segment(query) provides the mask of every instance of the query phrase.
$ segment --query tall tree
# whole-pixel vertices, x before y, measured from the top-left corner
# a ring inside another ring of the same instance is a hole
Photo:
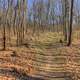
[[[70,16],[70,20],[69,33],[68,38],[68,42],[67,46],[70,46],[72,41],[72,29],[73,17],[73,8],[74,0],[71,0],[71,9]]]
[[[7,49],[6,48],[6,9],[5,4],[5,0],[4,0],[3,5],[3,50]]]

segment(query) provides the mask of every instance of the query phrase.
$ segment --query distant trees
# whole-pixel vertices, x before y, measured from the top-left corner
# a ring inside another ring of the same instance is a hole
[[[67,16],[68,17],[69,16],[68,12],[69,14],[69,4],[68,0],[62,0],[62,10],[63,22],[63,31],[64,37],[64,41],[65,41],[69,40],[66,38],[68,38],[67,33],[68,27],[67,23],[68,24]]]
[[[18,21],[17,30],[17,44],[18,46],[23,44],[24,36],[24,31],[25,33],[24,29],[25,31],[25,27],[27,27],[26,22],[27,24],[27,18],[26,20],[27,16],[26,17],[27,13],[27,0],[20,0],[22,1],[18,0],[17,5],[17,17]]]
[[[1,16],[0,17],[0,21],[1,25],[0,26],[4,26],[1,28],[3,28],[3,32],[2,30],[3,36],[3,48],[5,51],[6,47],[6,40],[8,39],[9,40],[7,44],[10,44],[10,39],[12,35],[12,31],[13,32],[15,37],[17,34],[17,42],[18,46],[20,43],[21,45],[24,39],[24,30],[26,29],[24,29],[26,26],[27,18],[26,20],[27,16],[27,0],[15,0],[17,1],[15,5],[13,0],[7,0],[7,2],[4,0],[2,1],[4,2],[0,1],[0,15],[3,15]],[[8,38],[7,36],[8,34]]]
[[[39,34],[46,31],[59,32],[61,32],[62,29],[60,28],[63,28],[63,32],[64,40],[66,43],[67,41],[69,46],[71,43],[72,26],[73,14],[73,0],[71,0],[71,2],[68,0],[45,0],[47,1],[43,0],[33,0],[32,4],[29,8],[28,3],[27,1],[29,0],[16,0],[16,1],[15,5],[13,0],[7,0],[7,4],[5,0],[3,0],[2,8],[0,8],[0,20],[1,24],[0,26],[4,26],[2,27],[4,31],[3,32],[4,49],[5,49],[6,41],[7,37],[9,41],[9,45],[11,40],[12,35],[13,35],[17,38],[16,39],[17,46],[22,45],[24,42],[25,37],[27,34],[28,28],[31,29],[32,35],[32,37],[35,33],[39,38]],[[79,24],[79,14],[80,16],[79,11],[77,7],[76,13],[78,14],[76,19]],[[5,33],[8,33],[8,37],[6,36],[7,34]],[[1,0],[0,2],[1,4]]]

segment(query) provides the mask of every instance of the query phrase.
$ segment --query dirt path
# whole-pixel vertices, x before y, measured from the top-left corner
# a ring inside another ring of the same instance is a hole
[[[80,56],[79,58],[80,54],[79,45],[77,44],[76,46],[75,44],[70,47],[66,47],[60,44],[59,43],[57,47],[57,45],[47,46],[47,48],[45,48],[43,52],[40,52],[36,53],[38,52],[34,53],[36,52],[30,51],[25,49],[25,52],[23,49],[22,52],[18,52],[16,56],[15,54],[13,57],[13,52],[11,51],[6,51],[8,52],[4,51],[0,52],[0,79],[3,80],[54,80],[52,79],[57,80],[64,80],[68,78],[70,80],[72,75],[71,71],[75,71],[73,72],[75,75],[76,71],[78,71],[77,74],[79,75],[80,72],[79,67],[80,61],[79,63],[80,59]],[[35,55],[36,56],[31,56],[31,54]]]

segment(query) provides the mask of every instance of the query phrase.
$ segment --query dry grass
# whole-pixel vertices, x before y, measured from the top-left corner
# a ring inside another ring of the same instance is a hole
[[[45,32],[43,36],[43,33],[38,36],[40,37],[35,39],[33,36],[31,38],[33,39],[30,41],[28,41],[30,45],[30,46],[28,49],[27,47],[23,45],[19,47],[8,47],[6,48],[12,51],[0,51],[0,79],[3,80],[14,80],[21,77],[21,79],[19,80],[27,80],[22,78],[24,78],[28,75],[33,76],[31,75],[36,75],[38,73],[45,75],[48,75],[49,72],[49,75],[51,71],[51,73],[55,71],[57,72],[60,71],[60,72],[71,71],[69,70],[71,65],[73,65],[74,67],[74,65],[78,66],[80,63],[80,59],[74,56],[79,56],[80,52],[79,43],[80,45],[79,39],[77,42],[76,39],[74,39],[73,41],[73,45],[69,47],[66,47],[62,44],[58,42],[60,41],[58,40],[63,39],[62,33],[57,33],[47,32],[46,34]],[[12,37],[12,39],[11,43],[15,43],[16,40],[15,37]],[[5,70],[5,73],[1,72],[1,71]],[[49,78],[49,80],[53,80],[53,78]],[[74,34],[74,37],[76,38],[76,34]],[[73,68],[70,69],[73,70]],[[65,79],[60,79],[63,80]],[[43,74],[42,72],[43,70]],[[32,78],[31,80],[33,80]],[[47,78],[46,80],[48,80]],[[60,80],[59,78],[58,80]],[[72,63],[73,62],[75,63]],[[9,73],[10,72],[12,73]],[[17,75],[19,76],[16,76]]]

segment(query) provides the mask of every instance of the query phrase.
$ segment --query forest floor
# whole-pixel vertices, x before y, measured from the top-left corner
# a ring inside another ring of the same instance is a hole
[[[64,43],[59,43],[59,39],[61,39],[61,37],[55,34],[54,33],[54,38],[52,33],[48,33],[50,34],[46,34],[46,36],[41,36],[37,41],[30,43],[30,47],[26,47],[26,45],[21,46],[17,47],[11,47],[4,51],[0,51],[0,80],[65,80],[66,77],[71,78],[71,77],[73,73],[78,75],[78,76],[79,78],[80,66],[80,40],[77,41],[75,40],[70,47],[65,46]],[[71,80],[70,78],[69,80]]]

